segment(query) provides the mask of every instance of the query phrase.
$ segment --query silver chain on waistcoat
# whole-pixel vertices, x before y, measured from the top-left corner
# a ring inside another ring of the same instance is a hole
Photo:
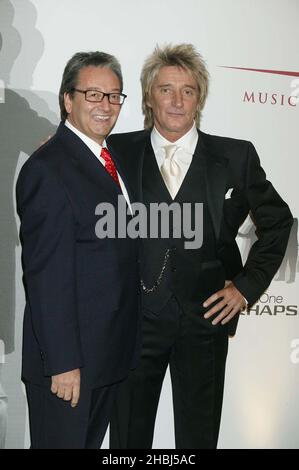
[[[154,283],[149,289],[145,284],[142,278],[141,281],[140,281],[142,289],[145,294],[151,293],[155,291],[161,283],[167,264],[168,260],[170,256],[170,252],[172,251],[169,247],[165,252],[163,264],[159,275]]]

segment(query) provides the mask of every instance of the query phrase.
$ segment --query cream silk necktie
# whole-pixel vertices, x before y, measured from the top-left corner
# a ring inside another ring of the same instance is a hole
[[[176,145],[167,145],[163,147],[165,151],[165,159],[161,167],[160,171],[165,183],[172,198],[174,199],[179,189],[182,182],[182,172],[180,167],[178,163],[173,158],[175,153],[178,148]]]

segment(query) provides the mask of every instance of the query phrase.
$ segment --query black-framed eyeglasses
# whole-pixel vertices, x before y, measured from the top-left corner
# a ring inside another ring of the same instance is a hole
[[[82,90],[74,88],[72,90],[77,92],[82,93],[85,95],[85,100],[89,102],[102,102],[105,96],[107,96],[110,104],[121,105],[122,105],[124,101],[127,96],[126,94],[116,92],[106,93],[96,90]]]

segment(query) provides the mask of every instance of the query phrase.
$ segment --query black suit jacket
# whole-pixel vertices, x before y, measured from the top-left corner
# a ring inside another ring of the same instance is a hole
[[[217,243],[217,259],[206,264],[202,272],[203,278],[211,284],[210,288],[211,294],[218,272],[222,275],[224,268],[226,279],[231,279],[250,305],[257,301],[259,297],[269,285],[283,258],[293,220],[289,208],[267,179],[254,147],[250,142],[240,140],[209,135],[198,130],[199,138],[198,143],[200,155],[203,159],[207,193],[207,200]],[[142,173],[144,152],[150,137],[150,131],[146,130],[124,134],[111,135],[108,140],[111,147],[117,152],[121,152],[125,172],[133,192],[133,199],[137,201],[142,200]],[[251,249],[244,268],[236,241],[238,229],[250,212],[257,227],[258,239]],[[234,334],[236,329],[238,316],[230,322],[229,328],[230,334]]]
[[[116,382],[124,378],[130,368],[135,366],[136,354],[135,350],[139,309],[136,241],[129,239],[96,238],[95,228],[98,218],[95,214],[95,207],[102,202],[109,202],[115,207],[120,190],[106,170],[81,139],[61,123],[54,137],[31,156],[22,168],[17,183],[17,204],[21,222],[20,234],[23,247],[22,257],[26,295],[23,336],[23,362],[22,379],[44,384],[46,377],[81,367],[82,383],[90,387],[96,387]],[[115,161],[122,178],[126,181],[115,154]]]

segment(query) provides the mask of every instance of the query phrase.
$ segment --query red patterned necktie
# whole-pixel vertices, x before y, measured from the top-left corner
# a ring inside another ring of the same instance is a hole
[[[113,160],[111,155],[107,148],[102,147],[101,154],[100,156],[105,160],[105,168],[117,184],[120,186],[120,184],[117,172],[116,167]]]

